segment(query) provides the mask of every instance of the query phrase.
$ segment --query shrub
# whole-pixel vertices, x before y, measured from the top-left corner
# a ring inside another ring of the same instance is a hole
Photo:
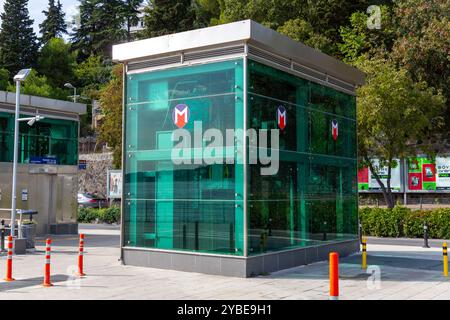
[[[112,207],[110,208],[97,209],[93,208],[79,208],[78,213],[78,222],[85,223],[91,223],[94,221],[98,220],[99,222],[111,224],[120,222],[121,211],[119,207]]]
[[[402,237],[419,238],[423,237],[423,227],[425,222],[427,223],[429,232],[429,238],[444,239],[450,238],[450,208],[444,208],[432,210],[413,211],[405,207],[397,206],[393,209],[375,208],[364,207],[360,209],[359,213],[363,231],[363,234],[368,235],[384,237]]]

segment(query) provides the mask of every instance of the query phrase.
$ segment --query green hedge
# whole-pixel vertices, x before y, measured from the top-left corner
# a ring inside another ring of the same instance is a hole
[[[101,209],[87,208],[78,208],[78,222],[83,223],[92,223],[98,219],[99,222],[111,224],[120,222],[120,217],[121,213],[119,207],[112,207],[108,208]]]
[[[423,238],[423,226],[426,221],[427,223],[430,238],[441,239],[446,239],[450,238],[450,208],[444,208],[432,210],[425,210],[415,211],[401,206],[397,206],[391,209],[365,207],[360,209],[360,219],[364,235],[384,237],[398,237],[419,238]]]

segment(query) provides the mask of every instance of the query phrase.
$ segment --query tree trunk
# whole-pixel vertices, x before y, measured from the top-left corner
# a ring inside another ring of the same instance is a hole
[[[394,202],[390,185],[390,184],[391,162],[389,162],[388,170],[387,189],[386,187],[381,180],[378,173],[375,169],[370,160],[366,158],[366,160],[369,164],[369,167],[371,171],[374,175],[376,180],[381,188],[387,207],[391,209],[394,208]]]

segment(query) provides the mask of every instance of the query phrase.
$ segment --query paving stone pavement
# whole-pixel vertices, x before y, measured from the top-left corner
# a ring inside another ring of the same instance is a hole
[[[77,269],[77,237],[54,237],[52,249],[52,279],[54,286],[50,288],[42,287],[44,268],[44,241],[40,239],[35,253],[13,257],[13,275],[17,280],[9,283],[0,279],[0,299],[67,299],[71,300],[84,299],[158,299],[167,300],[190,299],[198,300],[207,299],[232,300],[251,299],[264,299],[317,300],[328,299],[328,262],[321,262],[278,272],[269,275],[246,279],[198,274],[166,270],[124,266],[119,262],[118,231],[98,228],[86,229],[85,277],[80,279],[72,275]],[[420,247],[385,245],[368,244],[368,273],[361,269],[361,258],[359,254],[340,259],[340,299],[345,300],[372,299],[450,299],[450,281],[442,275],[441,253],[439,248],[424,249]],[[0,260],[0,277],[6,273],[6,257],[2,256]]]

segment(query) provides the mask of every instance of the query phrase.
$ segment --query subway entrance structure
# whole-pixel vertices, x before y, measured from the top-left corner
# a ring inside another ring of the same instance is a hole
[[[124,63],[124,106],[123,169],[124,173],[121,257],[124,264],[242,277],[249,277],[326,259],[330,250],[346,255],[359,251],[358,230],[356,111],[355,87],[364,83],[364,73],[335,59],[249,20],[113,46],[113,60]],[[206,153],[213,139],[197,133],[199,125],[203,133],[211,128],[225,137],[228,130],[239,132],[231,146],[224,146],[221,152]],[[192,135],[192,142],[183,145],[192,152],[182,154],[192,162],[179,163],[173,159],[177,143],[173,135],[181,129]],[[270,175],[260,174],[268,162],[250,163],[249,159],[256,154],[279,155],[278,170]],[[254,146],[256,136],[243,137],[251,129],[258,133],[268,132],[268,147]],[[225,161],[223,155],[231,153],[235,161]],[[274,145],[271,136],[279,135],[279,145]]]

